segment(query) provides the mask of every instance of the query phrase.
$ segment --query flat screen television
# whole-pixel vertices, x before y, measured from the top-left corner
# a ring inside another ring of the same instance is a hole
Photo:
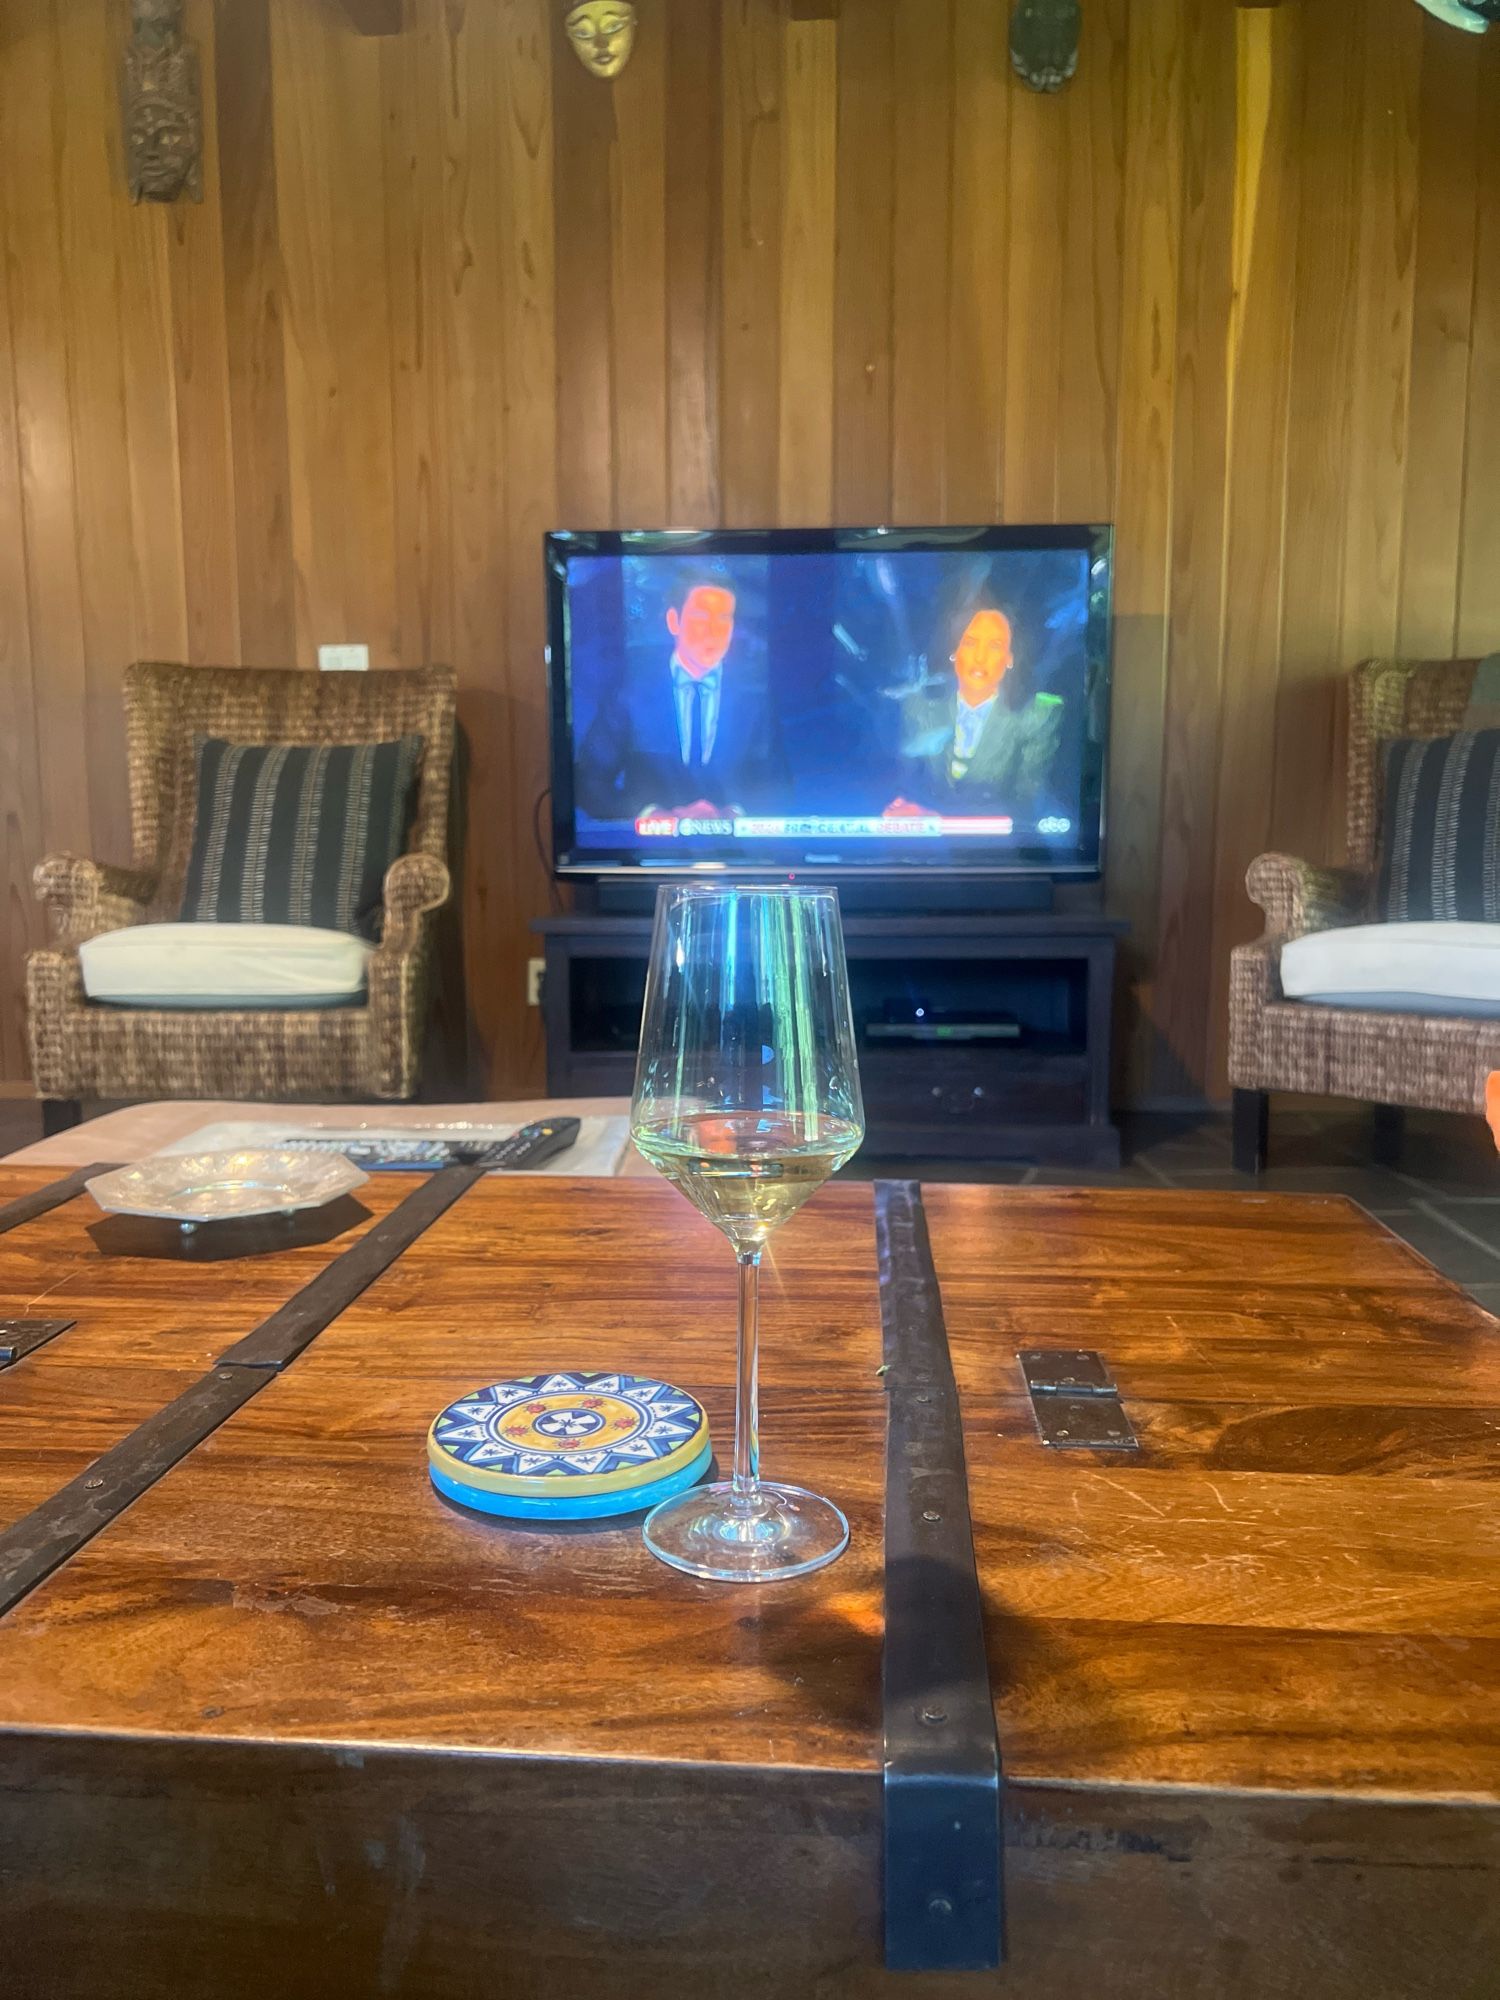
[[[1110,671],[1112,530],[1103,525],[971,529],[558,533],[546,537],[555,867],[563,875],[726,873],[735,877],[954,874],[1088,878],[1101,868]]]

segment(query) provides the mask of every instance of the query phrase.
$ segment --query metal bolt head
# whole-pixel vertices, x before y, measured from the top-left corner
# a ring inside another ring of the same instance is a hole
[[[926,1521],[935,1523],[941,1521],[942,1517],[940,1510],[930,1508],[923,1510],[922,1518]]]
[[[945,1919],[953,1915],[954,1905],[948,1897],[939,1894],[929,1897],[927,1903],[927,1913],[934,1918]]]
[[[91,1489],[103,1488],[105,1482],[102,1477],[94,1477],[88,1479],[84,1482],[86,1488]]]
[[[947,1719],[947,1712],[940,1709],[929,1707],[925,1707],[918,1711],[919,1719],[925,1725],[938,1725],[944,1723]]]

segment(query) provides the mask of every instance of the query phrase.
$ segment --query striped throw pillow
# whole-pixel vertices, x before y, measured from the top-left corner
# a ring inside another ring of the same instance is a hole
[[[1397,740],[1387,747],[1378,905],[1389,921],[1450,920],[1500,922],[1500,729],[1482,729],[1431,740]]]
[[[385,871],[403,853],[424,739],[412,733],[391,741],[341,745],[246,745],[206,736],[196,739],[197,792],[194,833],[181,912],[181,920],[299,924],[375,936]]]

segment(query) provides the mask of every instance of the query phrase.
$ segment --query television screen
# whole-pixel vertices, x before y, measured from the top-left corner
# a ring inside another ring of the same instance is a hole
[[[926,869],[1082,875],[1099,870],[1108,689],[1111,532],[1102,526],[1024,529],[552,534],[547,542],[556,860],[561,872],[715,869],[744,874]]]

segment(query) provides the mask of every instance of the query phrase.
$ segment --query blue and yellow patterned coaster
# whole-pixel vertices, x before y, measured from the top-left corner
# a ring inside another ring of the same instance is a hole
[[[647,1509],[696,1483],[708,1469],[711,1453],[707,1419],[701,1405],[684,1391],[656,1380],[615,1373],[584,1372],[541,1375],[482,1388],[445,1409],[433,1422],[428,1437],[429,1472],[436,1489],[457,1503],[483,1512],[515,1518],[567,1520],[597,1518]]]

